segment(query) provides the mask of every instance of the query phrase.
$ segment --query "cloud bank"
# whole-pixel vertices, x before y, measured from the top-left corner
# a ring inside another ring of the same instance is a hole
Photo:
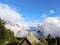
[[[60,17],[47,17],[44,21],[42,25],[44,30],[45,36],[48,36],[46,35],[51,34],[53,38],[54,37],[59,36],[60,38]]]
[[[41,39],[41,38],[45,37],[45,38],[49,35],[47,34],[51,34],[51,36],[55,38],[55,37],[59,36],[60,38],[60,17],[46,17],[48,18],[44,19],[45,20],[41,23],[36,24],[32,25],[30,25],[28,30],[25,31],[31,32],[36,36]]]
[[[23,37],[27,35],[29,33],[27,32],[32,32],[34,34],[38,37],[40,38],[44,36],[46,37],[49,33],[50,35],[51,33],[52,37],[60,36],[60,17],[46,17],[46,15],[42,16],[47,18],[44,18],[44,20],[42,23],[34,24],[32,22],[33,25],[26,24],[24,21],[22,24],[23,19],[24,19],[21,14],[18,13],[14,8],[10,7],[6,4],[0,4],[0,18],[4,19],[6,22],[6,23],[5,27],[12,30],[14,32],[15,36],[19,37]],[[52,10],[51,13],[53,13]]]

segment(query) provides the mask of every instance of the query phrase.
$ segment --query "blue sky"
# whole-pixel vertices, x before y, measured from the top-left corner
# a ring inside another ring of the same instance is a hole
[[[12,7],[15,7],[16,8],[18,13],[22,14],[22,15],[25,19],[26,22],[32,22],[30,23],[35,22],[41,22],[45,19],[43,18],[50,17],[56,17],[60,15],[60,0],[0,0],[0,3],[6,4]]]

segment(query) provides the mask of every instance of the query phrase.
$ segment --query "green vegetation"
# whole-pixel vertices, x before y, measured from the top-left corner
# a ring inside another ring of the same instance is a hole
[[[4,25],[5,25],[5,22],[4,21],[0,19],[0,45],[4,45],[14,43],[12,42],[16,42],[14,44],[18,42],[18,41],[14,36],[14,31],[13,33],[10,29],[6,29]]]
[[[5,22],[4,21],[0,19],[0,45],[4,45],[4,41],[5,42],[7,38],[6,39],[7,34],[5,26],[4,28]]]
[[[60,45],[60,44],[57,43],[57,39],[55,38],[51,38],[51,35],[49,34],[46,39],[48,43],[48,45]]]

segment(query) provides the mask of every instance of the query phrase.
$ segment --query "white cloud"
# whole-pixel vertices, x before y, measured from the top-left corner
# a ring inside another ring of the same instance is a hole
[[[28,36],[28,31],[18,31],[16,37],[24,37]]]
[[[3,20],[7,21],[7,23],[15,24],[16,23],[19,21],[21,21],[23,19],[21,13],[20,15],[17,11],[16,13],[16,9],[15,11],[14,8],[12,8],[5,4],[0,4],[0,18],[5,19]]]
[[[49,24],[47,23],[49,23],[59,26],[60,24],[60,18],[58,17],[49,17],[45,19],[45,23]]]
[[[15,8],[10,7],[6,4],[4,4],[0,3],[0,18],[4,19],[6,22],[6,23],[5,27],[12,30],[12,32],[13,30],[16,37],[17,32],[21,30],[22,32],[22,29],[25,30],[29,28],[27,24],[24,23],[23,25],[22,20],[24,20],[24,18],[22,18],[22,15],[18,13],[15,9]],[[16,26],[19,25],[21,27]]]
[[[56,13],[52,10],[49,10],[49,11],[51,14]]]
[[[42,24],[44,31],[46,37],[49,33],[53,36],[52,37],[60,36],[60,17],[47,17],[43,23],[45,24]]]

